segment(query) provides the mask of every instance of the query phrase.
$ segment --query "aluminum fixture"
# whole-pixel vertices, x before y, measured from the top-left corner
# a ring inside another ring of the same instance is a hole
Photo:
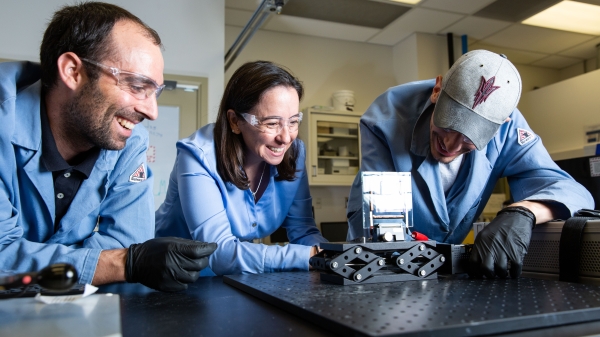
[[[284,5],[284,0],[263,0],[252,16],[251,18],[233,44],[227,52],[225,56],[225,71],[227,71],[230,66],[234,61],[257,30],[271,13],[281,14],[282,8]]]

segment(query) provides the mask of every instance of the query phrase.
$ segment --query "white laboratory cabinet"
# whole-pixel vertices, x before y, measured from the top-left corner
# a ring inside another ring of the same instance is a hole
[[[303,120],[300,127],[299,137],[303,140],[306,146],[307,154],[306,165],[310,186],[350,186],[360,167],[360,140],[359,123],[361,114],[356,112],[331,110],[331,111],[308,108],[303,111]]]

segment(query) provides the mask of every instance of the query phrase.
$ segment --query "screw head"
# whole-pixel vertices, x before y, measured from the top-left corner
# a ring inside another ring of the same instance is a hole
[[[445,257],[444,256],[440,256],[440,259],[438,259],[442,262],[445,262]]]
[[[421,270],[420,273],[421,276],[425,276],[426,275],[426,271],[425,270]]]
[[[360,254],[362,251],[361,247],[356,247],[355,249],[355,253],[358,254]]]
[[[383,261],[382,259],[378,261],[377,264],[380,266],[384,265],[384,259]]]
[[[422,251],[426,248],[425,247],[424,245],[419,245],[419,248],[417,248],[421,251]]]
[[[356,274],[355,277],[356,280],[361,280],[362,279],[362,275],[360,274]]]
[[[338,263],[336,262],[332,262],[331,265],[332,268],[334,269],[338,267]]]
[[[399,262],[400,264],[404,264],[404,259],[400,259]]]

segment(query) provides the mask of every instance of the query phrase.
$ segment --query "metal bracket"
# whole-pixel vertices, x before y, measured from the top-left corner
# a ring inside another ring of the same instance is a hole
[[[331,260],[329,264],[331,271],[340,275],[346,278],[351,279],[357,282],[367,278],[385,265],[385,260],[372,252],[365,250],[360,246],[357,246],[348,250]],[[357,259],[363,263],[366,263],[361,268],[357,270],[351,266],[350,266],[348,262],[356,262]]]
[[[440,254],[431,248],[427,247],[427,243],[419,243],[399,256],[395,261],[397,266],[407,272],[418,276],[423,277],[438,269],[443,264],[445,260],[444,256]],[[423,262],[425,258],[426,263]]]
[[[322,252],[310,258],[310,265],[314,268],[322,271],[320,280],[341,284],[373,283],[437,278],[436,270],[444,264],[445,257],[434,250],[436,241],[409,241],[405,242],[325,243],[321,244]]]

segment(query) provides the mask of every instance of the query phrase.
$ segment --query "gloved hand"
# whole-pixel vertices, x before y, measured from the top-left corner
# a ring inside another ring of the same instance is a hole
[[[510,261],[510,276],[515,279],[521,274],[523,258],[527,252],[530,241],[532,229],[535,225],[536,221],[535,215],[525,207],[515,206],[510,206],[501,210],[497,215],[477,236],[470,257],[469,275],[472,277],[478,277],[485,276],[493,279],[496,275],[504,279],[508,274],[508,261]]]
[[[199,271],[208,266],[208,257],[217,247],[217,243],[208,243],[174,237],[162,237],[149,240],[140,244],[132,244],[129,248],[125,268],[126,281],[132,283],[138,282],[157,290],[174,292],[187,289],[187,284],[196,281],[199,276]]]

